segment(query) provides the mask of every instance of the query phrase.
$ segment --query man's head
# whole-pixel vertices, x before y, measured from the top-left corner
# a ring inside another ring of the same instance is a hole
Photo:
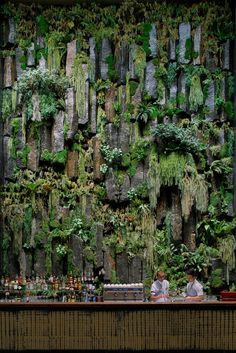
[[[187,277],[189,282],[193,282],[196,278],[196,272],[194,270],[191,270],[187,271]]]
[[[156,275],[156,279],[162,282],[165,278],[165,275],[163,271],[157,271]]]

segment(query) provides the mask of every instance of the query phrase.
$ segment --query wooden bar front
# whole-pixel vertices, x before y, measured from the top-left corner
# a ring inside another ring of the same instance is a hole
[[[71,350],[80,351],[117,351],[121,350],[132,351],[191,351],[195,350],[204,351],[236,351],[236,303],[228,302],[176,303],[109,303],[18,303],[0,303],[0,351],[6,352],[7,350],[16,351],[39,350],[37,351],[62,350],[67,351]]]

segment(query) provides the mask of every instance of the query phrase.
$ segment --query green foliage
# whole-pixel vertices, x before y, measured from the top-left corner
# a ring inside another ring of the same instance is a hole
[[[49,29],[49,25],[47,21],[43,15],[40,15],[36,17],[36,22],[41,34],[44,35],[48,33]]]
[[[175,152],[171,152],[170,154],[162,154],[160,157],[159,163],[160,173],[160,185],[172,186],[175,185],[181,185],[182,179],[183,181],[184,173],[186,168],[187,160],[186,156]]]
[[[102,164],[100,167],[100,171],[104,176],[106,174],[109,168],[107,164]]]
[[[9,118],[12,112],[12,93],[11,89],[4,89],[2,92],[2,104],[1,108],[2,116],[3,121],[4,121]]]
[[[114,58],[112,54],[111,54],[106,58],[106,62],[108,65],[108,75],[111,82],[115,82],[116,81],[118,77],[117,73],[115,69],[115,62]]]
[[[149,194],[150,207],[153,209],[156,207],[157,203],[157,199],[160,193],[161,182],[160,177],[160,169],[157,158],[157,154],[152,153],[149,157],[149,167],[147,175],[147,179]]]
[[[66,256],[68,252],[68,249],[67,245],[58,244],[56,247],[56,252],[59,257],[63,257],[62,258]]]
[[[147,56],[151,54],[151,50],[149,46],[149,35],[152,28],[151,24],[149,23],[144,23],[140,25],[140,29],[141,33],[137,38],[138,45],[139,44],[140,44],[144,50]]]
[[[157,117],[158,110],[157,106],[157,102],[153,103],[152,102],[144,103],[146,102],[141,102],[138,108],[138,113],[136,117],[136,119],[137,121],[145,124],[152,119],[156,117]]]
[[[144,49],[138,46],[133,53],[134,62],[135,68],[135,72],[139,78],[141,82],[143,82],[144,76],[144,70],[146,66],[146,53]]]
[[[233,102],[229,101],[226,101],[224,106],[225,110],[227,116],[230,120],[233,119],[234,115],[234,107]]]
[[[232,157],[226,157],[219,160],[214,160],[211,164],[210,169],[208,173],[212,175],[215,173],[221,175],[226,175],[232,172]]]
[[[175,125],[176,124],[158,124],[153,131],[153,135],[155,136],[158,143],[161,146],[162,150],[167,152],[172,151],[179,151],[188,152],[193,154],[198,155],[205,149],[205,146],[199,141],[190,128],[181,128]]]
[[[236,244],[236,240],[234,235],[227,235],[227,236],[218,240],[219,246],[219,252],[223,263],[226,264],[226,270],[227,268],[226,277],[226,281],[228,285],[229,283],[229,272],[235,269],[235,256]]]
[[[67,160],[68,153],[67,149],[66,149],[56,152],[53,158],[53,162],[58,164],[65,165],[65,164]]]
[[[227,235],[231,235],[235,234],[236,226],[236,221],[234,218],[232,221],[222,220],[217,219],[213,214],[209,215],[211,216],[205,217],[205,219],[201,221],[197,224],[198,236],[205,244],[215,244],[218,237],[219,238],[226,237]]]
[[[197,75],[193,75],[192,78],[190,88],[189,98],[190,110],[195,111],[196,111],[203,105],[204,101],[203,97],[203,93],[199,76]]]
[[[24,166],[26,166],[28,161],[28,155],[30,151],[30,147],[26,144],[25,144],[22,150],[17,153],[18,156],[21,160]]]
[[[187,38],[185,44],[185,56],[184,54],[185,59],[191,60],[192,58],[196,58],[198,56],[198,52],[195,52],[193,49],[193,43],[191,38]]]
[[[33,92],[37,92],[45,95],[49,93],[54,94],[58,98],[64,98],[66,90],[69,86],[69,81],[67,77],[62,77],[54,73],[51,73],[47,70],[43,70],[40,68],[37,69],[29,70],[23,73],[18,83],[18,89],[22,96],[23,101],[26,101],[30,97],[31,97]]]
[[[67,149],[62,150],[55,153],[50,152],[46,149],[45,148],[42,152],[41,156],[41,160],[46,162],[56,164],[65,165],[65,164],[67,160],[68,153]]]
[[[167,77],[166,79],[168,88],[170,88],[176,77],[177,76],[178,68],[175,63],[170,62],[168,65],[167,73]]]
[[[129,82],[130,90],[130,96],[134,96],[135,93],[139,85],[138,82],[130,80]]]
[[[42,118],[47,119],[54,117],[57,112],[57,110],[58,104],[54,93],[52,92],[51,92],[47,94],[42,94],[40,97],[40,105],[39,107]]]
[[[224,283],[223,280],[223,275],[222,271],[223,272],[221,268],[216,268],[218,269],[214,269],[211,273],[210,278],[210,286],[213,288],[221,288]]]
[[[102,144],[100,148],[100,149],[105,160],[108,164],[116,163],[120,161],[122,156],[122,152],[121,149],[116,148],[112,149],[106,144]]]

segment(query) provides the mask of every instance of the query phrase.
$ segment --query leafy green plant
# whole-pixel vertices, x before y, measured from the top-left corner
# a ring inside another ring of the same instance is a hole
[[[220,268],[216,268],[218,269],[214,269],[211,273],[210,278],[210,286],[213,288],[221,288],[224,283],[223,278],[223,270]]]
[[[59,74],[51,73],[47,70],[43,70],[40,68],[24,72],[21,77],[18,84],[18,91],[23,95],[23,100],[28,97],[29,93],[31,97],[32,92],[36,91],[43,94],[46,94],[46,92],[54,92],[58,98],[59,97],[63,98],[69,85],[69,81],[68,78],[57,75]]]
[[[59,257],[64,257],[66,256],[68,252],[68,248],[67,245],[58,244],[56,247],[56,252]]]
[[[193,48],[193,43],[191,38],[187,38],[185,44],[185,56],[184,54],[185,59],[191,60],[192,58],[196,58],[198,56],[198,52],[194,51]]]
[[[157,106],[157,102],[153,103],[151,102],[147,102],[149,103],[141,102],[138,109],[138,115],[137,113],[136,119],[137,121],[145,124],[149,121],[156,117],[157,117],[157,113],[158,109]]]
[[[190,128],[181,128],[175,125],[176,124],[158,124],[153,131],[153,135],[155,136],[158,143],[162,149],[162,150],[167,152],[170,151],[183,151],[198,155],[206,148],[196,137],[193,132]]]
[[[102,144],[104,145],[101,145],[100,149],[104,158],[107,163],[111,164],[115,162],[119,162],[121,160],[122,154],[122,150],[117,148],[111,149],[110,148],[107,144]]]
[[[151,54],[151,51],[149,45],[149,34],[151,30],[152,27],[150,23],[143,23],[140,25],[140,29],[141,33],[137,38],[138,45],[139,44],[141,44],[147,56]]]
[[[100,167],[100,171],[104,176],[106,174],[109,168],[107,164],[102,164]]]

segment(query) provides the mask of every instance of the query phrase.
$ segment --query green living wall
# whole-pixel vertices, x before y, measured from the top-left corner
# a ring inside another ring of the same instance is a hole
[[[2,223],[1,250],[1,272],[5,275],[43,275],[69,273],[79,275],[84,272],[105,269],[105,280],[115,282],[145,282],[148,288],[156,268],[164,268],[174,290],[185,285],[185,271],[192,266],[201,274],[206,290],[213,290],[224,283],[233,287],[235,272],[235,236],[236,222],[233,206],[233,160],[234,140],[233,123],[234,113],[233,104],[234,84],[231,49],[233,38],[232,12],[228,3],[200,1],[194,2],[132,1],[126,0],[117,5],[80,4],[62,7],[5,3],[1,8],[1,64],[2,78],[1,103],[2,179],[1,201]]]

